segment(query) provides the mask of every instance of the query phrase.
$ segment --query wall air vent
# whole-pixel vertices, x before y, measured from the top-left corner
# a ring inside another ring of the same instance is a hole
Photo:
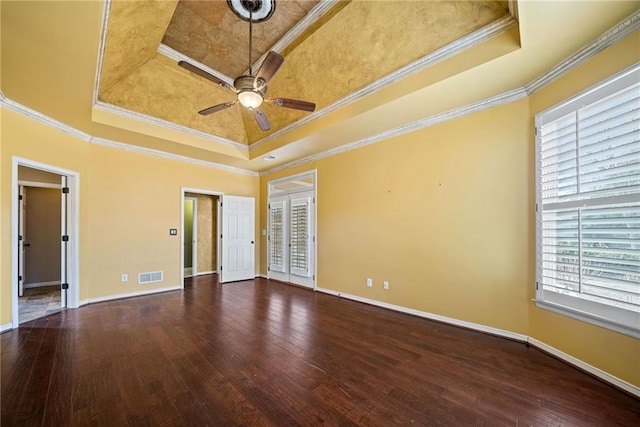
[[[138,283],[141,284],[145,284],[164,281],[163,280],[163,272],[161,271],[156,271],[158,272],[153,272],[139,273],[138,278]]]

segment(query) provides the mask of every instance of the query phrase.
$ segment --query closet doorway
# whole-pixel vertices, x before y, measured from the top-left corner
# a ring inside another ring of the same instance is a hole
[[[315,288],[316,254],[316,173],[315,171],[269,182],[268,215],[268,278],[307,287]]]
[[[214,274],[218,272],[218,224],[219,194],[207,194],[192,192],[185,192],[183,199],[183,269],[185,278],[209,274]]]

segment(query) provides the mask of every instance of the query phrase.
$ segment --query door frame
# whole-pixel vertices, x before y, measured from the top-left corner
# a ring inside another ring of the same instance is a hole
[[[311,274],[313,283],[311,286],[301,285],[315,291],[318,287],[317,282],[318,261],[317,248],[318,223],[317,210],[317,190],[318,186],[317,169],[311,170],[280,178],[267,182],[267,202],[266,206],[267,230],[267,236],[269,232],[269,205],[272,199],[282,198],[282,200],[286,200],[285,204],[286,208],[284,213],[288,218],[289,214],[291,196],[297,194],[307,192],[313,192],[313,201],[311,214],[313,218],[313,228],[312,230],[313,238],[310,244],[310,248],[313,254],[313,264]],[[296,190],[285,191],[273,194],[271,189],[276,185],[292,181],[296,181],[307,177],[312,177],[313,183],[312,187],[295,189]],[[266,249],[267,255],[266,259],[267,263],[267,279],[271,276],[269,268],[270,256],[270,246],[267,241]],[[290,275],[290,265],[288,265],[286,274]],[[276,277],[275,280],[281,280]],[[287,234],[287,241],[289,237]],[[286,244],[288,247],[288,240]]]
[[[15,243],[18,239],[19,192],[18,167],[22,166],[47,172],[67,177],[67,182],[70,197],[67,198],[67,214],[69,239],[67,247],[66,268],[69,287],[67,294],[68,308],[78,308],[80,292],[79,267],[79,235],[80,231],[79,224],[79,218],[80,198],[79,194],[80,184],[80,174],[74,171],[16,156],[12,156],[12,176],[11,183],[12,187],[11,212],[11,255],[12,259],[11,270],[12,320],[11,329],[19,328],[18,295],[18,248]]]
[[[181,187],[180,198],[180,210],[181,208],[180,219],[181,229],[180,236],[181,247],[180,264],[180,288],[184,290],[184,234],[183,230],[184,224],[184,202],[187,197],[185,193],[190,193],[213,196],[218,196],[218,207],[219,205],[220,199],[225,193],[213,190],[201,189],[189,187]],[[216,237],[218,250],[220,246],[220,227],[219,216],[216,225]],[[216,273],[219,274],[220,256],[219,252],[217,251],[216,256]]]
[[[192,221],[192,236],[191,249],[192,257],[191,261],[192,265],[192,273],[191,277],[197,276],[197,217],[198,199],[194,197],[189,197],[185,196],[183,203],[188,200],[191,200],[193,204]],[[182,235],[183,249],[184,247],[184,232]],[[183,229],[184,227],[184,218],[183,220]],[[183,265],[184,263],[184,256],[183,258]]]

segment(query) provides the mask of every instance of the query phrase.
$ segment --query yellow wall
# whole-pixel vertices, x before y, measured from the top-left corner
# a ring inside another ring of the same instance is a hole
[[[628,382],[640,387],[640,340],[580,321],[571,319],[537,307],[530,301],[529,318],[530,336]],[[640,29],[586,63],[530,97],[531,122],[537,113],[542,111],[632,65],[640,60]],[[534,258],[534,246],[530,247],[530,254]],[[534,297],[534,291],[531,287],[529,296]]]
[[[181,186],[229,194],[258,197],[259,181],[258,177],[123,150],[90,143],[3,108],[1,134],[1,233],[2,237],[11,235],[11,169],[12,155],[78,172],[80,176],[80,300],[180,285],[181,253],[180,236],[169,236],[169,228],[180,228]],[[2,238],[0,326],[11,322],[11,243],[9,238]],[[164,270],[164,282],[146,285],[137,285],[137,273]],[[124,273],[129,274],[129,281],[123,284],[119,277]],[[255,258],[259,260],[259,247]]]
[[[526,253],[530,236],[528,213],[531,207],[528,190],[531,167],[528,163],[532,152],[528,142],[528,101],[518,102],[351,151],[264,178],[262,184],[263,213],[265,209],[266,184],[269,180],[311,169],[317,168],[317,286],[353,295],[520,333],[527,334],[527,289],[533,267]],[[366,288],[366,277],[374,278],[374,288]],[[382,290],[383,280],[391,282],[389,291]],[[266,255],[266,239],[262,236],[262,250]],[[267,270],[264,259],[260,271]],[[267,228],[263,217],[261,228]]]
[[[630,383],[640,387],[640,340],[537,308],[531,300],[535,297],[535,188],[533,124],[535,114],[640,60],[640,30],[631,35],[564,77],[529,98],[371,145],[266,176],[261,179],[261,212],[266,213],[267,183],[271,180],[317,168],[318,254],[317,286],[357,296],[527,335]],[[261,272],[266,273],[266,238],[261,236],[262,253]],[[374,288],[365,287],[366,277],[374,278]],[[382,290],[382,280],[390,281],[390,291]],[[266,217],[263,213],[259,228],[266,229]]]

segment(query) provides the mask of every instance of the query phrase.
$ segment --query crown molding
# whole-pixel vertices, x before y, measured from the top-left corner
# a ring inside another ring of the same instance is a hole
[[[91,137],[90,142],[94,144],[121,149],[126,151],[150,155],[167,159],[177,160],[193,164],[231,172],[254,176],[260,176],[257,172],[216,163],[192,158],[185,156],[169,153],[159,150],[132,145],[107,139],[98,137]]]
[[[204,139],[211,142],[222,144],[241,150],[248,155],[248,146],[228,139],[200,131],[181,125],[131,110],[112,104],[101,101],[97,101],[93,107],[108,112],[120,115],[127,118],[142,121],[150,124],[167,128]]]
[[[474,103],[439,114],[435,115],[368,137],[300,159],[281,165],[260,173],[261,177],[293,167],[349,151],[399,136],[441,123],[477,112],[509,103],[526,98],[528,95],[524,88],[519,88],[514,90]]]
[[[158,47],[157,52],[173,60],[178,61],[184,61],[188,62],[204,71],[218,78],[233,88],[234,79],[184,54],[164,44],[160,43]]]
[[[59,121],[25,106],[9,99],[5,95],[0,92],[0,106],[34,120],[61,131],[69,134],[82,140],[82,141],[89,142],[91,137],[88,133],[83,132],[75,128],[65,124]]]
[[[444,46],[401,68],[384,76],[368,85],[313,113],[279,130],[264,138],[249,145],[250,150],[257,148],[282,136],[312,121],[316,120],[352,103],[372,93],[390,85],[460,53],[516,26],[517,22],[510,14],[500,19],[491,23],[472,33]]]
[[[525,86],[526,91],[530,95],[553,82],[587,61],[610,46],[616,43],[631,33],[640,28],[640,9],[607,31],[591,43],[576,52],[544,74]]]
[[[140,153],[189,163],[252,176],[260,176],[257,172],[216,163],[192,158],[185,156],[173,154],[158,150],[147,148],[137,146],[93,136],[36,111],[20,104],[9,99],[0,91],[0,107],[10,110],[51,127],[62,131],[78,138],[85,142],[117,148],[132,152]]]

